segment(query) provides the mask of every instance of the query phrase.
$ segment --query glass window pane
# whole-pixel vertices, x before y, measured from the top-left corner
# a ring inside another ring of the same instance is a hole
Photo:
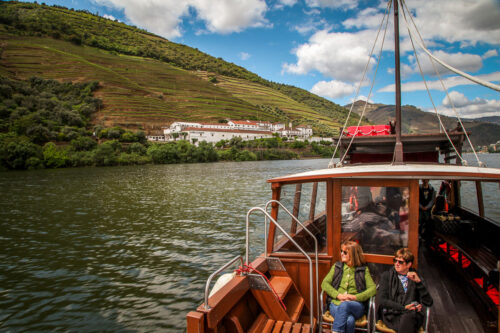
[[[358,241],[362,247],[365,253],[392,255],[397,249],[407,246],[408,238],[408,187],[380,187],[358,186],[343,186],[342,191],[342,241],[351,240]]]
[[[300,223],[306,226],[307,230],[313,234],[314,238],[297,223],[283,208],[279,207],[277,223],[307,252],[314,252],[315,248],[314,239],[318,240],[318,253],[326,253],[326,184],[323,182],[319,183],[310,183],[286,185],[282,187],[280,201],[293,216],[296,216]],[[275,235],[274,244],[274,251],[287,252],[300,252],[300,250],[285,237],[280,230],[277,230]]]

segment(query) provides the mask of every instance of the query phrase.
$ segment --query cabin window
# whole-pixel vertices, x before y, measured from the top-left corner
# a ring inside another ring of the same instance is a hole
[[[398,249],[402,247],[406,247],[408,243],[408,208],[409,191],[408,187],[381,187],[359,186],[342,186],[342,192],[341,221],[342,241],[353,240],[359,242],[365,252],[374,254],[391,255]]]
[[[308,183],[284,185],[281,190],[281,197],[280,201],[287,210],[296,217],[316,238],[318,245],[318,253],[327,253],[326,242],[326,182],[318,182],[316,183]],[[299,225],[285,210],[280,207],[278,211],[277,223],[307,252],[315,252],[315,245],[312,236]],[[285,252],[301,252],[296,247],[281,231],[277,229],[275,234],[274,245],[274,251]]]

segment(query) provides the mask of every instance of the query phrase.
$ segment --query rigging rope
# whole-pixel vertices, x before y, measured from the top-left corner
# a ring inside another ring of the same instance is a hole
[[[336,167],[333,161],[341,141],[347,125],[354,106],[354,103],[359,95],[360,88],[365,78],[369,65],[372,56],[382,28],[385,19],[387,18],[386,26],[384,34],[384,40],[385,38],[385,32],[387,31],[388,15],[392,4],[392,0],[388,0],[384,17],[379,27],[376,38],[374,42],[365,67],[362,77],[356,90],[356,93],[354,98],[342,129],[339,136],[336,146],[329,163],[328,168]],[[368,96],[361,116],[356,129],[356,133],[358,131],[360,123],[364,114],[370,96]],[[337,165],[341,166],[346,154],[344,154],[343,158],[339,161]],[[347,154],[351,145],[353,139],[351,139],[349,147],[346,151]],[[377,70],[380,62],[380,56],[377,65]],[[382,43],[383,46],[383,40]]]
[[[421,44],[417,38],[417,43],[424,49],[425,43],[416,25],[412,15],[406,4],[405,0],[401,0],[402,3],[404,20],[405,20],[412,45],[413,49],[419,68],[421,74],[428,93],[434,108],[436,114],[439,120],[441,128],[443,129],[447,137],[461,161],[462,165],[467,165],[467,161],[462,158],[449,136],[443,124],[432,99],[430,92],[421,69],[415,47],[413,43],[412,33],[406,15],[407,13],[419,38],[420,38]],[[446,87],[438,71],[434,62],[432,59],[436,59],[435,57],[426,52],[430,57],[430,61],[432,64],[436,74],[447,97],[457,118],[459,123],[470,146],[476,158],[477,162],[479,166],[484,166],[483,162],[479,158],[476,152],[465,127],[458,113]],[[437,61],[441,64],[443,62]],[[445,66],[447,68],[449,67]]]

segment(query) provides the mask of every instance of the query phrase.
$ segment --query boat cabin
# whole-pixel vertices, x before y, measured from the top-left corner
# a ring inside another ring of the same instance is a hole
[[[497,191],[500,180],[500,170],[491,168],[425,163],[414,164],[410,163],[397,164],[382,163],[370,164],[348,165],[336,168],[312,171],[271,179],[272,199],[267,205],[272,209],[267,219],[271,222],[266,230],[266,248],[264,253],[249,264],[266,276],[267,281],[283,299],[284,304],[280,305],[265,281],[252,281],[251,272],[243,273],[233,279],[208,300],[209,310],[203,305],[188,315],[188,332],[236,332],[259,331],[268,326],[273,329],[279,321],[281,325],[289,324],[291,330],[296,323],[306,330],[319,325],[323,307],[320,303],[320,284],[334,263],[340,259],[340,246],[343,241],[355,240],[362,246],[375,282],[383,271],[391,267],[394,252],[401,247],[408,247],[416,256],[415,266],[420,269],[421,253],[419,235],[419,181],[425,179],[436,181],[446,180],[451,184],[447,201],[449,205],[448,216],[461,218],[453,234],[444,229],[444,224],[436,227],[433,242],[426,251],[441,251],[446,260],[454,262],[460,267],[463,260],[468,260],[470,269],[462,268],[465,278],[469,274],[481,282],[480,289],[485,289],[485,308],[490,308],[493,316],[498,305],[498,273],[496,266],[500,252],[497,242],[500,227],[484,216],[484,207],[478,207],[479,214],[474,214],[460,206],[460,187],[462,182],[475,183],[480,204],[482,203],[482,183],[493,183]],[[487,288],[496,289],[496,295],[488,301]],[[472,241],[461,239],[466,234]],[[466,245],[472,249],[467,253]]]

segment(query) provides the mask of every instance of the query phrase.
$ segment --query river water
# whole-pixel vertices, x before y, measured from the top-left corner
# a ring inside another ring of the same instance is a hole
[[[196,308],[202,301],[206,279],[217,268],[244,251],[246,213],[249,208],[261,205],[270,199],[270,186],[265,180],[276,176],[326,167],[328,159],[314,160],[139,166],[50,170],[0,173],[0,332],[35,331],[136,332],[184,332],[186,313]],[[251,252],[256,255],[263,250],[263,222],[259,218],[251,223]],[[482,155],[488,165],[500,167],[500,155]],[[493,196],[486,196],[486,202],[496,202],[499,196],[498,185],[493,185]],[[487,211],[500,218],[500,208],[487,204]]]

